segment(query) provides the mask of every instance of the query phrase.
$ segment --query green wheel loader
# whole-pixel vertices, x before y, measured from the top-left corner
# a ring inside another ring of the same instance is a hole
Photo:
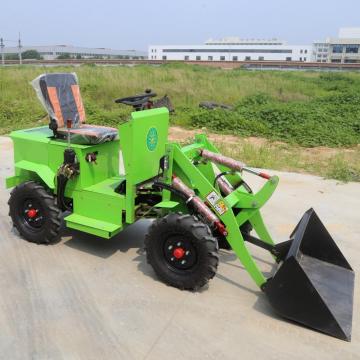
[[[203,286],[215,276],[219,260],[218,253],[219,245],[233,250],[250,276],[268,298],[270,303],[281,316],[341,339],[350,340],[351,334],[354,281],[355,273],[312,208],[304,214],[287,241],[275,244],[264,223],[260,210],[270,198],[277,187],[279,179],[220,154],[214,145],[203,135],[196,136],[192,144],[184,146],[168,141],[169,112],[167,108],[153,108],[151,98],[157,95],[150,91],[115,101],[133,106],[135,110],[128,121],[119,125],[118,129],[86,124],[85,112],[76,75],[72,73],[53,73],[39,76],[32,83],[41,102],[49,114],[50,126],[15,131],[10,134],[14,144],[15,175],[6,179],[6,186],[13,189],[9,199],[10,216],[21,237],[35,243],[50,244],[58,238],[63,215],[67,227],[108,239],[116,235],[126,227],[141,218],[154,218],[145,241],[147,260],[158,276],[167,284],[182,289],[195,290]],[[272,253],[276,267],[272,276],[267,278],[261,272],[246,246],[247,241]],[[255,193],[243,178],[244,171],[261,177],[265,184]]]

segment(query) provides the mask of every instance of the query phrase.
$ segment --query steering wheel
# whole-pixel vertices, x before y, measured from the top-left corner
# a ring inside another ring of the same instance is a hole
[[[115,103],[121,103],[127,105],[132,106],[135,108],[140,108],[149,101],[150,98],[157,96],[157,94],[153,92],[149,89],[146,89],[144,94],[139,94],[132,96],[121,98],[115,100]]]

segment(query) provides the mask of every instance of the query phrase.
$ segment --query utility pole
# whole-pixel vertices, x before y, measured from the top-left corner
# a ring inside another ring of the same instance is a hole
[[[1,56],[2,65],[4,66],[5,65],[4,52],[4,42],[3,38],[0,38],[0,42]]]
[[[19,34],[18,46],[19,52],[19,63],[21,66],[22,62],[22,55],[21,50],[22,46],[21,42],[20,33]]]

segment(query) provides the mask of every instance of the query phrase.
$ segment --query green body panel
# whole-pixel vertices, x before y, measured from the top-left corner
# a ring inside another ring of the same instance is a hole
[[[16,176],[13,176],[6,178],[5,183],[6,188],[11,188],[16,186],[22,183],[23,181],[20,177],[15,175]]]
[[[119,140],[96,145],[80,145],[72,144],[71,146],[75,151],[81,172],[76,178],[68,180],[65,196],[73,199],[74,213],[66,218],[67,226],[93,234],[108,238],[122,229],[122,214],[125,204],[124,196],[117,194],[112,190],[124,179],[119,176]],[[52,139],[52,131],[45,127],[16,131],[10,135],[14,143],[15,176],[8,178],[6,182],[7,187],[11,187],[28,180],[33,180],[41,182],[52,191],[56,193],[56,174],[58,169],[63,162],[64,151],[67,147],[66,141]],[[97,163],[90,163],[85,160],[86,154],[97,151]],[[96,232],[97,221],[104,222],[107,227],[101,226]],[[94,222],[92,227],[88,226],[92,219]]]
[[[108,239],[112,237],[121,231],[121,227],[119,227],[111,223],[95,219],[92,217],[88,217],[73,213],[66,218],[67,227],[71,228],[88,233],[104,238]]]
[[[89,220],[100,221],[109,227],[111,233],[117,233],[123,228],[122,219],[122,214],[125,207],[125,196],[117,193],[114,190],[123,179],[119,177],[113,177],[79,191],[73,191],[73,213],[65,218],[69,227],[75,228],[74,224],[78,218],[80,220],[84,217]],[[73,216],[76,215],[82,216],[79,218]],[[108,235],[104,237],[112,237]]]
[[[269,244],[273,242],[260,213],[260,209],[267,201],[276,189],[279,180],[275,175],[256,193],[251,193],[242,185],[223,198],[214,180],[218,173],[228,170],[225,166],[215,165],[208,161],[204,161],[199,155],[199,149],[207,149],[214,152],[218,152],[215,146],[209,142],[205,135],[197,135],[194,143],[183,147],[175,143],[168,143],[169,114],[167,109],[162,108],[136,112],[132,113],[131,120],[119,126],[120,140],[94,145],[73,145],[80,168],[80,174],[69,181],[66,188],[65,197],[73,199],[73,212],[65,218],[68,227],[92,234],[104,238],[110,238],[119,232],[126,226],[137,220],[136,208],[137,187],[145,185],[160,174],[160,160],[165,156],[168,165],[162,175],[162,181],[170,185],[173,175],[179,176],[205,203],[210,192],[215,192],[225,209],[222,214],[213,206],[213,211],[225,226],[228,234],[226,237],[232,248],[257,285],[262,286],[266,280],[257,266],[246,246],[239,227],[246,222],[250,222],[260,239]],[[54,140],[51,131],[45,127],[16,131],[11,134],[14,144],[15,175],[5,180],[8,188],[29,180],[39,181],[56,194],[56,174],[63,161],[63,153],[67,146],[66,141]],[[168,190],[161,191],[162,199],[156,206],[164,214],[170,211],[188,211],[187,205]],[[242,177],[240,172],[224,175],[231,185],[238,184]],[[85,160],[86,154],[97,151],[97,163],[89,163]],[[119,172],[119,153],[121,149],[126,176],[121,176]],[[126,189],[124,195],[114,191],[126,180]],[[242,209],[235,216],[234,208]]]
[[[165,154],[165,148],[168,134],[169,118],[169,114],[167,108],[159,108],[143,111],[133,112],[132,117],[129,121],[119,126],[119,133],[121,141],[121,146],[126,176],[126,222],[130,224],[135,221],[135,189],[136,185],[152,178],[158,174],[159,170],[159,161]],[[154,137],[154,130],[156,135]]]
[[[173,209],[179,205],[179,202],[173,201],[161,201],[161,202],[155,205],[155,207],[159,208],[168,209]]]
[[[63,155],[64,151],[67,147],[66,141],[52,140],[52,131],[46,127],[30,129],[15,131],[10,134],[14,144],[15,175],[26,180],[38,177],[51,189],[56,189],[55,179],[55,175],[59,167],[63,162]],[[119,140],[96,145],[80,145],[72,144],[71,147],[75,150],[80,166],[80,175],[73,180],[70,180],[67,186],[67,196],[71,197],[72,191],[79,190],[99,182],[115,176],[119,176]],[[97,160],[97,164],[93,163],[88,163],[85,159],[86,154],[94,151],[98,151]]]
[[[55,183],[54,181],[55,177],[55,173],[50,169],[48,165],[44,164],[35,163],[27,160],[21,160],[15,164],[16,169],[20,170],[19,171],[19,178],[24,177],[26,173],[27,174],[31,173],[35,174],[45,183],[48,188],[53,189],[55,188]]]
[[[133,184],[138,184],[157,175],[159,171],[159,164],[160,158],[164,156],[165,152],[165,146],[167,141],[169,116],[167,109],[163,108],[158,108],[145,111],[137,112],[132,113],[132,118],[127,122],[119,126],[119,131],[121,142],[121,148],[123,156],[125,169],[127,176],[127,180]]]

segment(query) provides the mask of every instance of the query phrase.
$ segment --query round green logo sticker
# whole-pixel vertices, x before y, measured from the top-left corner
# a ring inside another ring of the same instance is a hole
[[[146,141],[147,143],[147,147],[150,151],[154,151],[157,145],[158,141],[158,134],[156,128],[152,127],[153,128],[150,128],[148,132]]]

